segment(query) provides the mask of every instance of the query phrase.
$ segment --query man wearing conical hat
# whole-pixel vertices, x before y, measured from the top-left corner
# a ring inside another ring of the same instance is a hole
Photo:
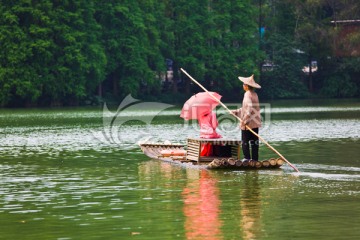
[[[246,126],[250,128],[255,132],[258,133],[261,123],[260,108],[258,96],[254,89],[259,89],[262,87],[255,82],[253,75],[249,77],[238,77],[243,83],[243,88],[245,92],[241,108],[237,110],[231,111],[241,119],[240,127],[242,134],[242,148],[244,156],[244,160],[251,160],[258,161],[259,157],[258,155],[259,147],[259,138],[250,131],[246,129]],[[250,147],[251,149],[251,155],[250,152]]]

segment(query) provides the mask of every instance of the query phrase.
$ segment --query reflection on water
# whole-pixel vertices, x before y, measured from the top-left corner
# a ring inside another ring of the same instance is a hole
[[[241,189],[240,208],[240,216],[241,214],[240,226],[242,230],[242,235],[244,240],[257,239],[261,239],[261,234],[263,227],[261,221],[261,211],[262,207],[261,202],[261,193],[257,174],[252,175],[247,175],[244,180],[245,180],[243,189]]]
[[[207,170],[203,170],[187,169],[187,175],[188,183],[182,193],[184,201],[184,206],[183,211],[186,218],[185,223],[186,239],[208,239],[217,240],[222,239],[221,234],[221,227],[222,223],[219,218],[220,212],[220,206],[221,202],[219,198],[219,190],[217,186],[217,180],[210,176]]]
[[[221,188],[219,185],[219,176],[204,169],[175,167],[170,164],[151,161],[141,165],[139,173],[142,180],[147,182],[146,186],[154,189],[155,186],[174,190],[181,189],[181,197],[183,205],[181,214],[185,217],[184,222],[185,239],[211,239],[215,240],[226,239],[229,233],[237,239],[259,239],[263,230],[261,219],[262,206],[261,201],[261,187],[258,181],[258,175],[245,175],[244,181],[233,193],[236,203],[232,208],[227,208],[221,199]],[[232,230],[224,225],[224,221],[228,221],[229,216],[235,217],[234,224],[231,226]],[[145,199],[153,199],[153,196],[149,195]],[[155,177],[154,173],[155,169],[159,171]],[[236,192],[240,193],[238,196]]]

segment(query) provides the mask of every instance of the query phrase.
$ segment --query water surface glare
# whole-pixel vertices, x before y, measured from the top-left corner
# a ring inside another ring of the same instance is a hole
[[[175,107],[164,111],[151,119],[156,110],[127,112],[122,115],[128,118],[134,116],[135,120],[122,124],[121,119],[114,119],[118,125],[105,124],[115,116],[108,112],[103,115],[102,108],[48,109],[32,109],[0,110],[0,218],[1,230],[0,239],[225,239],[360,239],[360,149],[360,103],[356,100],[316,104],[299,101],[280,102],[272,104],[271,118],[260,131],[261,135],[299,169],[301,173],[296,173],[288,164],[277,170],[244,171],[230,170],[209,171],[203,168],[172,164],[149,159],[142,154],[136,143],[140,141],[167,141],[185,143],[187,137],[196,137],[198,133],[197,121],[185,122],[178,117],[180,109]],[[220,108],[218,114],[220,122],[219,132],[227,138],[241,139],[235,123]],[[262,143],[259,154],[263,159],[277,156]]]

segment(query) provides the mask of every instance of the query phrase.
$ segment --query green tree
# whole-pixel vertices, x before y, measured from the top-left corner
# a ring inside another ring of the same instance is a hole
[[[256,13],[255,6],[249,1],[229,1],[225,2],[213,1],[188,1],[185,3],[177,0],[174,4],[174,11],[176,27],[174,33],[176,40],[175,46],[176,50],[177,62],[207,87],[211,87],[218,91],[222,90],[229,91],[239,84],[236,76],[243,74],[248,75],[254,73],[258,73],[258,65],[261,58],[258,42],[258,28],[255,17]],[[185,83],[189,84],[188,79]]]
[[[266,29],[265,36],[264,47],[267,57],[267,63],[271,64],[267,70],[262,73],[262,81],[263,91],[261,92],[263,97],[274,99],[279,98],[297,98],[306,96],[307,91],[303,81],[303,74],[301,70],[307,61],[301,44],[300,45],[295,36],[297,22],[295,12],[295,6],[288,1],[266,1],[263,6],[263,11]]]
[[[233,0],[226,3],[218,2],[214,7],[216,13],[215,24],[215,41],[217,45],[214,51],[217,55],[212,59],[219,58],[218,65],[213,68],[218,71],[218,73],[212,72],[213,76],[221,81],[219,84],[220,89],[223,89],[228,91],[240,85],[237,76],[249,76],[252,74],[259,75],[259,69],[258,67],[263,58],[263,56],[260,50],[258,17],[257,5],[253,5],[252,1],[239,1]]]
[[[296,22],[295,33],[295,37],[301,46],[301,50],[305,52],[307,59],[307,65],[311,66],[311,61],[316,60],[320,63],[324,59],[331,54],[331,43],[329,31],[330,20],[326,13],[327,13],[324,9],[326,0],[308,0],[304,1],[300,0],[294,2]],[[308,79],[309,83],[309,91],[314,93],[313,75],[310,68]]]
[[[358,62],[357,57],[346,59],[346,57],[341,59],[335,55],[334,48],[337,36],[340,32],[342,26],[331,24],[331,21],[359,19],[360,14],[358,1],[350,0],[344,1],[312,0],[284,1],[279,4],[276,3],[277,10],[276,19],[281,20],[275,23],[274,27],[280,26],[284,29],[288,29],[287,33],[287,39],[293,38],[295,43],[300,50],[304,52],[305,60],[304,65],[311,65],[312,60],[318,61],[318,71],[314,75],[311,71],[307,77],[309,91],[312,93],[320,93],[326,96],[350,97],[354,95],[357,91],[356,77],[358,73],[352,62]],[[347,36],[347,47],[354,49],[359,47],[360,33],[355,32]],[[282,25],[286,19],[281,17],[281,12],[287,12],[289,26],[294,26],[293,35],[290,28]]]
[[[102,43],[105,49],[108,64],[106,70],[107,79],[112,83],[111,88],[115,96],[123,97],[130,93],[134,96],[138,95],[142,87],[152,89],[152,86],[159,86],[159,81],[155,81],[156,77],[156,72],[164,71],[165,66],[165,62],[161,52],[162,43],[158,25],[159,21],[156,17],[156,13],[162,14],[163,4],[159,3],[160,8],[158,9],[155,1],[145,1],[141,0],[133,1],[129,0],[120,2],[114,1],[98,1],[98,9],[94,16],[102,27]]]
[[[272,60],[273,64],[271,71],[267,71],[263,72],[263,77],[262,86],[264,90],[263,92],[263,96],[270,99],[285,98],[297,98],[306,97],[308,92],[306,86],[303,81],[303,73],[301,70],[305,62],[303,54],[301,54],[296,50],[298,47],[295,42],[280,34],[273,34],[269,40],[275,50],[272,53]]]
[[[182,67],[192,74],[201,82],[204,80],[205,72],[205,67],[204,60],[206,41],[204,34],[205,29],[203,23],[208,15],[206,1],[203,0],[199,1],[189,1],[182,0],[178,1],[170,1],[174,23],[172,30],[175,37],[174,42],[174,51],[175,69]],[[188,79],[185,79],[185,89],[188,94],[190,91],[190,83]]]
[[[104,68],[106,61],[102,48],[98,43],[99,27],[93,19],[94,4],[82,0],[74,1],[33,1],[19,0],[17,1],[4,1],[1,6],[2,18],[0,23],[4,26],[0,31],[0,36],[2,45],[0,73],[1,95],[1,103],[5,104],[15,99],[19,99],[29,103],[35,103],[41,97],[44,101],[61,103],[68,99],[73,103],[93,90],[94,86],[104,78]]]
[[[98,42],[100,26],[93,20],[94,8],[94,4],[84,0],[79,0],[75,1],[53,1],[51,16],[54,22],[53,29],[53,40],[55,44],[54,55],[51,61],[47,62],[50,76],[44,87],[44,93],[50,96],[54,101],[60,101],[65,98],[74,97],[75,100],[84,97],[96,87],[97,83],[103,80],[104,78],[106,60],[102,46]]]
[[[0,33],[1,50],[0,51],[0,104],[4,105],[13,100],[30,102],[38,99],[42,95],[43,79],[44,73],[41,67],[44,62],[48,61],[53,57],[52,52],[54,45],[49,36],[51,32],[51,20],[46,13],[50,7],[49,2],[45,1],[40,4],[31,5],[31,2],[23,0],[24,1],[3,1],[0,7],[1,16],[0,21],[1,28]]]

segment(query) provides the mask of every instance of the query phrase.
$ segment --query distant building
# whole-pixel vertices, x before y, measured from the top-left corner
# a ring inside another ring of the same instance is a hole
[[[262,70],[263,72],[268,71],[273,71],[273,70],[275,66],[272,61],[268,60],[265,60],[262,66]]]
[[[311,72],[313,73],[317,71],[318,70],[317,61],[311,61]],[[310,74],[310,69],[309,65],[305,66],[304,66],[302,70],[305,74]]]
[[[360,19],[358,20],[342,20],[330,21],[338,31],[335,38],[334,47],[334,52],[336,56],[341,57],[360,57]]]

